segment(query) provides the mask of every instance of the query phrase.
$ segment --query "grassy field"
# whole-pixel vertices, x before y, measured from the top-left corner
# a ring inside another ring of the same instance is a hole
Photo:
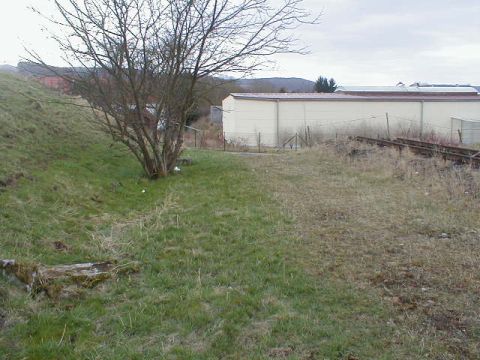
[[[92,289],[83,289],[70,298],[51,299],[45,296],[30,297],[25,291],[1,278],[0,304],[0,359],[33,359],[206,358],[261,358],[274,357],[339,359],[360,357],[393,358],[398,346],[391,343],[391,331],[386,325],[389,318],[388,310],[366,293],[330,279],[318,280],[299,267],[291,253],[297,244],[292,219],[285,215],[265,190],[259,187],[254,174],[244,161],[233,156],[210,152],[191,153],[196,165],[184,168],[181,174],[154,182],[144,179],[140,168],[127,153],[80,121],[88,118],[88,112],[59,103],[70,99],[58,97],[29,82],[2,76],[0,83],[2,95],[2,169],[5,180],[20,172],[24,175],[2,187],[0,198],[1,257],[52,265],[105,260],[140,261],[140,272],[108,281]]]
[[[52,264],[116,258],[141,261],[140,274],[120,278],[79,294],[77,298],[54,300],[45,298],[31,299],[25,293],[3,283],[8,290],[2,298],[3,331],[0,347],[7,358],[156,358],[164,356],[182,358],[263,358],[285,354],[293,358],[346,358],[350,355],[391,358],[388,332],[384,328],[388,318],[381,305],[346,285],[330,281],[319,282],[306,274],[288,258],[294,240],[289,233],[290,221],[272,207],[271,199],[256,188],[249,171],[240,161],[220,154],[197,153],[193,156],[197,163],[181,175],[153,183],[140,179],[137,165],[130,162],[131,174],[119,170],[129,161],[118,164],[118,172],[113,171],[114,162],[91,170],[83,161],[52,163],[44,180],[37,174],[35,183],[22,183],[17,189],[2,194],[6,207],[2,210],[3,256]],[[57,239],[69,248],[60,252],[52,245]],[[123,186],[113,193],[110,186],[112,178]],[[101,194],[101,203],[90,200],[94,194]],[[59,190],[50,191],[56,183]],[[91,156],[101,155],[92,150]]]
[[[435,233],[447,232],[451,238],[438,240],[446,250],[471,218],[468,208],[460,226],[448,217],[460,204],[428,203],[411,214],[408,199],[415,199],[423,189],[411,187],[408,182],[360,165],[337,161],[336,154],[325,151],[264,156],[256,158],[205,151],[188,152],[195,164],[183,168],[180,174],[153,182],[143,178],[140,167],[125,150],[90,128],[88,111],[61,103],[73,100],[55,95],[27,81],[0,76],[0,141],[3,184],[0,188],[0,258],[12,258],[26,263],[61,264],[101,260],[139,261],[141,271],[103,282],[92,289],[82,289],[66,298],[31,297],[24,290],[0,276],[0,359],[255,359],[276,358],[303,359],[373,359],[474,358],[475,327],[469,327],[467,340],[455,349],[446,339],[450,330],[421,333],[423,317],[401,309],[405,301],[393,285],[376,286],[385,274],[390,260],[385,254],[409,250],[408,271],[421,269],[413,249],[423,239],[422,247],[436,247]],[[462,290],[456,304],[475,300],[473,289]],[[471,253],[462,265],[479,266]],[[402,236],[401,244],[394,245],[393,233]],[[429,214],[444,217],[427,222]]]
[[[260,157],[253,162],[253,167],[282,204],[282,208],[292,216],[301,241],[299,248],[309,249],[298,253],[298,259],[310,273],[322,279],[336,279],[373,293],[386,305],[396,309],[396,315],[390,320],[389,325],[400,330],[392,337],[393,342],[401,341],[405,333],[415,338],[423,354],[420,358],[451,359],[480,359],[480,320],[478,310],[480,299],[480,217],[480,173],[468,169],[455,167],[438,159],[424,159],[405,153],[401,155],[394,150],[368,147],[360,148],[360,157],[349,156],[352,148],[359,148],[358,144],[340,143],[309,151],[283,155],[276,157]],[[417,357],[411,353],[407,358]]]

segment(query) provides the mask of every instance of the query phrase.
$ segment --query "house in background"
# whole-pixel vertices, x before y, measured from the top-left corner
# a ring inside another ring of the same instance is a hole
[[[37,80],[45,86],[53,89],[58,90],[64,93],[70,93],[72,89],[72,83],[64,78],[63,78],[59,76],[43,76],[38,78],[39,79]]]
[[[71,93],[74,84],[73,79],[74,78],[85,71],[81,69],[62,67],[48,67],[32,62],[21,62],[17,65],[18,73],[23,75],[32,77],[47,87],[66,93]]]

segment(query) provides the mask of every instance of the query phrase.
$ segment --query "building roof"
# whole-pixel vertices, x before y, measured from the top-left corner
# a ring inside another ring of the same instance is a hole
[[[475,95],[479,93],[474,87],[468,86],[392,86],[339,86],[336,91],[337,93],[354,94],[397,94],[408,95],[419,94],[442,95],[458,94],[469,95]]]
[[[372,95],[370,94],[354,95],[339,93],[232,93],[231,96],[237,99],[267,101],[408,101],[446,101],[480,101],[480,95],[477,93],[469,95],[461,95],[453,93],[448,95],[412,94],[408,95],[388,94],[380,94]]]
[[[451,118],[457,120],[465,121],[467,122],[471,122],[480,123],[480,119],[469,118],[456,116],[452,116]]]
[[[331,93],[232,93],[230,95],[236,98],[248,99],[269,100],[307,100],[328,99],[330,100],[335,99],[356,98],[359,96],[341,94]]]
[[[471,87],[471,85],[469,84],[448,84],[444,83],[440,84],[434,84],[422,82],[416,82],[412,84],[409,86],[414,87],[457,87]]]

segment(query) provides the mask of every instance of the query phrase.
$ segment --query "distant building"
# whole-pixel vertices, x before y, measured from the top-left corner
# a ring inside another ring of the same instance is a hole
[[[409,134],[413,136],[432,132],[454,141],[465,140],[471,143],[480,142],[480,131],[477,130],[480,123],[480,97],[476,89],[469,87],[443,87],[431,88],[395,86],[393,87],[340,87],[335,93],[329,94],[312,93],[308,94],[294,93],[287,94],[271,93],[232,93],[223,102],[223,125],[227,140],[242,141],[249,145],[255,145],[260,137],[263,145],[280,146],[295,133],[305,136],[306,130],[328,138],[334,137],[338,134],[375,136],[385,136],[389,134]]]
[[[336,93],[342,94],[367,96],[368,95],[375,95],[380,96],[385,95],[408,96],[426,95],[430,96],[453,95],[478,95],[478,90],[470,86],[427,86],[423,85],[419,86],[413,85],[407,87],[400,83],[396,86],[341,86],[337,88]]]
[[[418,82],[416,82],[412,84],[411,83],[410,87],[469,87],[472,85],[468,84],[434,84]]]
[[[53,67],[43,65],[31,62],[20,62],[17,67],[19,73],[27,76],[31,76],[47,87],[66,93],[69,93],[73,90],[74,78],[80,76],[85,73],[85,70],[81,68]]]
[[[62,92],[65,93],[70,93],[72,90],[72,86],[73,86],[72,82],[66,79],[59,76],[41,76],[43,77],[38,77],[37,80],[45,86]]]
[[[219,124],[221,125],[223,120],[223,110],[221,106],[211,106],[210,109],[210,120],[212,123]]]

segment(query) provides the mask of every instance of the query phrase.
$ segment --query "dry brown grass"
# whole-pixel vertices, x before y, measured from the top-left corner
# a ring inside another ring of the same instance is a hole
[[[405,152],[401,154],[391,149],[384,149],[345,142],[320,146],[312,150],[252,159],[254,170],[275,193],[286,211],[295,219],[299,239],[297,257],[309,271],[320,276],[332,277],[372,291],[397,310],[397,317],[391,320],[392,326],[398,327],[398,338],[393,340],[401,342],[405,335],[419,338],[433,359],[480,359],[480,322],[478,305],[480,300],[480,174],[474,170],[456,167],[442,160],[421,158]]]
[[[162,231],[168,226],[177,226],[180,220],[179,215],[171,214],[177,207],[177,199],[170,194],[163,199],[159,199],[151,210],[145,214],[132,214],[126,219],[119,220],[117,219],[112,219],[110,215],[106,214],[99,216],[92,217],[91,222],[96,225],[95,230],[90,233],[92,241],[90,245],[95,244],[100,252],[110,254],[117,258],[127,254],[137,245],[131,240],[133,232],[141,236]],[[103,226],[106,223],[110,223],[108,227]]]
[[[203,118],[190,125],[195,129],[197,129],[197,131],[190,129],[185,133],[184,139],[185,145],[189,147],[206,148],[223,148],[223,130],[221,125],[211,122],[207,119]]]
[[[223,150],[231,152],[264,152],[273,151],[272,146],[266,146],[261,140],[263,139],[258,137],[258,133],[246,133],[234,138],[224,140],[224,134],[222,125],[220,124],[213,123],[207,119],[203,118],[192,124],[192,128],[197,130],[189,129],[187,130],[184,137],[184,146],[191,148],[210,149]],[[255,139],[256,144],[252,146],[252,139]],[[260,144],[257,143],[260,139]]]

